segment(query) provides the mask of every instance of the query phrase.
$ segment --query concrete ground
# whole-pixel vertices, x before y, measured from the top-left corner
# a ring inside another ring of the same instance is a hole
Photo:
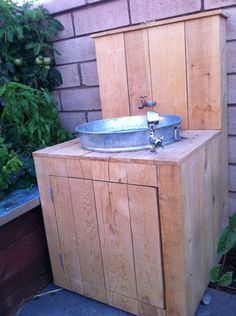
[[[17,312],[16,316],[93,316],[127,316],[131,314],[125,312],[79,295],[66,290],[61,290],[53,294],[47,294],[32,299],[28,302]],[[208,289],[207,293],[211,295],[212,301],[211,305],[204,305],[200,304],[196,313],[195,316],[236,316],[236,295],[232,295],[212,289]],[[49,291],[57,289],[58,288],[51,284],[42,292],[45,293]]]

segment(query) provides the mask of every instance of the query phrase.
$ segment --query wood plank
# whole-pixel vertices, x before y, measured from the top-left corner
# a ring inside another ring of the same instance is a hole
[[[50,190],[51,186],[48,174],[49,175],[51,171],[51,158],[34,157],[34,162],[36,170],[37,178],[43,213],[44,222],[49,252],[52,269],[54,281],[57,285],[67,288],[70,288],[70,280],[68,276],[65,272],[61,263],[60,257],[61,251],[61,246],[59,240],[58,230],[57,228],[55,212]]]
[[[70,178],[69,182],[72,202],[75,226],[80,256],[82,278],[84,289],[84,294],[100,301],[107,302],[105,287],[104,273],[103,268],[99,237],[97,218],[93,190],[93,184],[91,180],[79,179],[74,179]]]
[[[109,178],[111,182],[114,182],[127,183],[127,165],[126,163],[118,162],[109,162]]]
[[[186,77],[185,52],[184,29],[184,22],[155,27],[148,30],[149,36],[150,53],[151,75],[153,98],[157,103],[158,113],[163,114],[177,114],[181,116],[183,120],[182,125],[184,129],[188,129],[187,104]]]
[[[135,315],[139,315],[138,301],[134,299],[111,291],[107,291],[108,300],[108,304],[115,307],[133,314]]]
[[[187,72],[189,123],[189,129],[221,129],[221,76],[220,45],[220,17],[216,16],[185,22],[186,44]]]
[[[109,181],[109,166],[108,161],[103,161],[91,160],[92,174],[94,180]]]
[[[162,310],[154,306],[149,305],[141,302],[139,302],[139,316],[165,316],[167,315],[165,310]]]
[[[189,293],[187,290],[187,281],[185,255],[184,230],[184,224],[185,220],[182,206],[181,179],[179,167],[178,166],[158,165],[159,183],[159,199],[160,219],[162,234],[163,263],[166,301],[167,316],[187,316],[191,315],[187,310]]]
[[[137,295],[135,279],[135,275],[133,257],[132,241],[130,223],[127,186],[126,184],[109,183],[94,181],[94,187],[96,204],[98,219],[102,251],[105,277],[106,289],[126,296],[130,298],[137,299]]]
[[[67,171],[69,177],[79,178],[83,178],[92,179],[92,171],[91,164],[90,160],[80,159],[66,159],[66,163]]]
[[[96,51],[98,71],[100,90],[101,103],[102,111],[103,118],[109,118],[114,117],[125,116],[130,114],[129,107],[129,101],[127,81],[126,72],[126,63],[125,56],[124,39],[123,34],[118,34],[102,38],[99,38],[96,42]]]
[[[192,14],[181,16],[182,17],[169,18],[158,21],[131,26],[108,31],[96,33],[97,34],[92,34],[91,37],[96,39],[96,38],[100,37],[119,33],[124,32],[128,32],[134,30],[134,31],[139,30],[146,29],[144,28],[154,27],[162,25],[185,21],[202,18],[218,15],[222,17],[223,18],[227,18],[228,16],[223,10],[219,9],[216,10],[208,11]]]
[[[128,182],[129,184],[133,184],[151,186],[157,186],[157,176],[156,169],[155,165],[145,164],[137,164],[133,163],[131,164],[127,164],[126,169],[127,167],[127,176]]]
[[[144,30],[139,30],[125,33],[124,35],[127,69],[128,86],[129,90],[130,106],[130,115],[139,115],[146,114],[148,108],[140,109],[138,108],[141,103],[140,100],[140,96],[146,96],[146,100],[152,100],[151,82],[150,71],[149,47],[148,38],[148,34],[147,29],[142,29]],[[155,106],[153,109],[157,108]]]
[[[141,186],[128,185],[128,191],[130,212],[133,241],[135,265],[137,281],[138,300],[147,304],[155,306],[164,309],[164,290],[162,270],[162,261],[161,256],[162,256],[160,240],[160,231],[157,196],[157,189]]]
[[[60,257],[62,266],[65,274],[69,280],[69,289],[79,293],[83,294],[83,288],[79,254],[78,249],[76,237],[75,227],[70,193],[69,186],[69,182],[68,178],[64,177],[58,177],[52,176],[50,178],[51,186],[53,191],[55,212],[57,227],[59,236],[59,240],[61,251]]]

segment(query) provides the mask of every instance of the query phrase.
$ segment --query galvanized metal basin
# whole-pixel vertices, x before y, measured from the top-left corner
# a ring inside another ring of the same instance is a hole
[[[93,121],[83,124],[77,127],[76,130],[79,134],[81,145],[84,149],[101,152],[115,152],[134,151],[148,149],[150,148],[150,133],[148,128],[146,115],[140,115],[138,116],[129,116]],[[176,115],[163,115],[159,117],[159,123],[155,131],[157,136],[159,137],[163,136],[163,145],[165,146],[181,139],[180,131],[181,127],[181,117]]]

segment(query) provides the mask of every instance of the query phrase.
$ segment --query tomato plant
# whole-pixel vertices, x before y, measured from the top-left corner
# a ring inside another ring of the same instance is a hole
[[[57,52],[53,48],[52,44],[49,40],[57,34],[63,27],[60,22],[53,18],[44,7],[32,8],[32,2],[25,3],[20,6],[12,0],[0,0],[0,85],[7,81],[17,81],[36,88],[44,88],[51,89],[62,84],[62,79],[59,71],[54,68],[55,64],[53,54]]]

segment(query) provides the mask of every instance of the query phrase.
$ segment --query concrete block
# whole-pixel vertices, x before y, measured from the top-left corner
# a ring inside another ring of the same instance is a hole
[[[147,1],[139,0],[130,0],[131,19],[133,23],[148,22],[146,21],[156,20],[164,18],[188,13],[201,10],[201,0],[187,0],[189,1],[181,0],[167,0],[163,1],[151,0]]]
[[[61,110],[61,106],[60,95],[60,90],[54,90],[49,93],[53,96],[53,97],[56,102],[58,110],[59,111]]]
[[[236,192],[236,165],[229,165],[229,190],[232,191]]]
[[[228,18],[226,20],[226,39],[228,40],[232,39],[236,39],[236,7],[232,7],[234,8],[224,9],[224,11],[228,16]],[[236,2],[235,3],[236,5]]]
[[[236,214],[236,193],[232,192],[229,192],[229,214],[230,216],[234,214],[235,212]]]
[[[60,87],[61,88],[66,88],[71,87],[80,86],[80,79],[78,71],[78,64],[69,64],[71,65],[56,66],[57,70],[60,71],[61,75],[62,75],[63,83]]]
[[[95,49],[94,40],[93,40],[89,37],[83,37],[81,38],[74,38],[56,42],[53,44],[55,49],[57,49],[61,54],[62,55],[55,54],[55,60],[57,65],[71,63],[75,62],[91,60],[95,59]]]
[[[227,72],[229,73],[236,72],[236,41],[234,42],[228,42],[226,47],[227,57]]]
[[[73,133],[76,133],[75,128],[79,125],[86,122],[86,119],[85,112],[61,112],[59,115],[62,127],[69,131]]]
[[[209,9],[218,8],[226,6],[234,5],[236,4],[235,0],[204,0],[204,5],[205,9]]]
[[[98,120],[102,119],[102,112],[100,111],[96,111],[92,112],[88,112],[88,121],[91,121]]]
[[[232,106],[234,107],[228,107],[228,134],[232,135],[236,135],[236,106]]]
[[[61,91],[61,97],[62,107],[64,111],[68,111],[87,110],[100,110],[101,108],[100,101],[99,88],[81,88],[77,89],[66,89]]]
[[[231,136],[229,137],[228,138],[228,145],[229,161],[231,163],[236,163],[236,136]]]
[[[83,63],[80,65],[81,69],[82,80],[82,84],[88,86],[92,86],[100,84],[98,83],[98,79],[97,64],[97,63],[95,61]]]
[[[39,5],[43,5],[49,12],[54,14],[56,13],[63,12],[63,11],[78,7],[86,4],[86,0],[65,0],[67,1],[61,0],[46,0],[48,1],[42,0],[38,0],[37,2],[37,6]]]
[[[63,25],[64,29],[63,31],[59,32],[59,34],[54,38],[52,40],[64,39],[69,38],[74,36],[74,33],[72,21],[72,17],[71,13],[66,13],[68,14],[59,15],[55,17],[56,19],[57,20]]]
[[[74,17],[75,31],[77,35],[87,34],[119,27],[129,24],[129,18],[127,0],[118,0],[116,1],[111,1],[103,3],[99,5],[94,6],[90,6],[79,10],[73,13]]]
[[[228,75],[227,79],[228,79],[227,83],[227,87],[228,103],[231,104],[236,104],[236,75]]]

